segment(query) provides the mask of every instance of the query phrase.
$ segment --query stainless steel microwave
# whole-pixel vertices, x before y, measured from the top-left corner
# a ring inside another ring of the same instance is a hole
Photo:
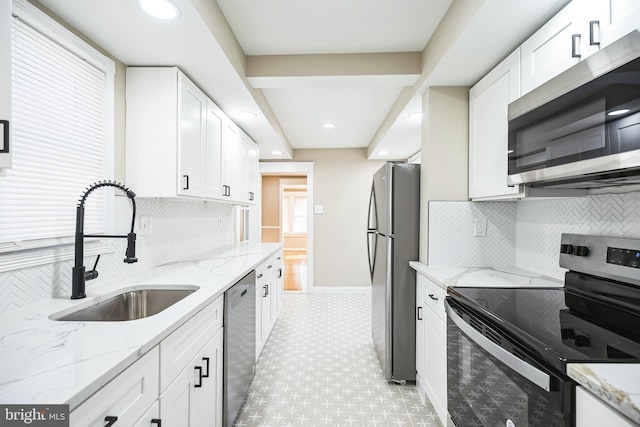
[[[532,187],[557,188],[581,188],[588,189],[636,184],[640,184],[640,31],[636,30],[584,60],[509,105],[508,158],[508,185],[524,184]]]

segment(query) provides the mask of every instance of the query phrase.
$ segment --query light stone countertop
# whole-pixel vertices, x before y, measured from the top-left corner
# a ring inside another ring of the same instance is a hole
[[[429,266],[417,261],[410,261],[410,266],[420,274],[428,278],[440,286],[444,288],[456,286],[465,287],[563,287],[564,283],[560,280],[521,269],[507,267],[503,268],[491,267],[434,266]]]
[[[585,363],[587,364],[567,364],[567,371],[569,376],[593,394],[640,426],[640,380],[640,364]]]
[[[282,247],[280,243],[243,243],[224,247],[160,266],[123,280],[109,282],[92,287],[91,281],[87,283],[87,298],[82,300],[51,299],[0,316],[0,404],[69,404],[72,410],[202,309],[221,295],[231,286]],[[148,318],[122,322],[86,322],[49,320],[52,314],[91,304],[118,293],[124,288],[141,287],[146,285],[163,286],[199,286],[197,291],[161,312]]]

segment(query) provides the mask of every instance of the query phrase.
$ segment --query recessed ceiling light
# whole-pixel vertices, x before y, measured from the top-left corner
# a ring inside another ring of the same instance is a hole
[[[176,18],[179,14],[179,9],[174,3],[169,0],[140,0],[140,4],[143,10],[150,15],[156,18],[164,20],[170,20]]]
[[[331,129],[336,127],[335,123],[324,123],[323,122],[322,127],[326,129]]]
[[[514,150],[509,150],[508,149],[507,154],[510,154],[514,152]]]
[[[414,113],[410,113],[408,117],[411,119],[421,119],[422,117],[422,112],[412,112]]]
[[[276,151],[272,151],[272,155],[280,155],[283,153],[280,151],[274,150]]]
[[[238,113],[238,117],[241,119],[255,119],[257,116],[257,114],[253,112],[249,111],[242,111]]]
[[[610,116],[615,116],[625,114],[629,112],[631,110],[627,109],[620,109],[618,110],[611,111],[607,114]]]

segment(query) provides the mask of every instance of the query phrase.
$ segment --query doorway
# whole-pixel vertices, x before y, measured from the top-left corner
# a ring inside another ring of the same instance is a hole
[[[261,204],[262,208],[261,223],[261,242],[279,242],[283,244],[284,290],[290,292],[312,292],[313,262],[312,252],[313,230],[313,205],[312,164],[302,163],[261,163],[260,168],[262,177]]]

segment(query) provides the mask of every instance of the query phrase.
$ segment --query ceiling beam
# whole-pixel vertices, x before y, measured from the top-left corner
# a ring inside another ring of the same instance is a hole
[[[248,56],[246,74],[249,81],[254,88],[285,88],[309,86],[369,86],[373,85],[384,86],[413,86],[421,75],[422,52],[396,52],[390,53],[328,54],[282,55]]]

